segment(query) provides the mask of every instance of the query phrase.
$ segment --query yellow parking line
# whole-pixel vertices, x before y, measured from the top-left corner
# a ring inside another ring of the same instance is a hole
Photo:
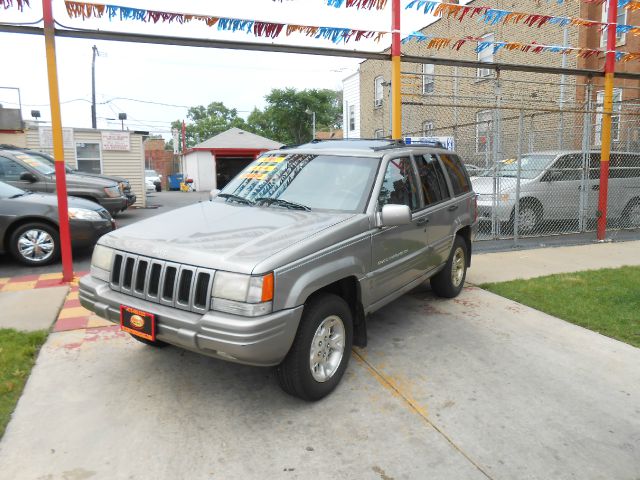
[[[64,308],[60,313],[58,318],[61,319],[72,318],[77,317],[81,317],[85,316],[88,317],[93,314],[91,312],[83,307],[73,307],[71,308]]]

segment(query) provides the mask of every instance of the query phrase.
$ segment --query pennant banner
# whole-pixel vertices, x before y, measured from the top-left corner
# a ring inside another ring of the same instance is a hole
[[[366,9],[370,10],[374,8],[377,10],[381,10],[384,9],[387,3],[387,0],[326,0],[327,5],[332,6],[336,8],[341,8],[344,4],[348,8],[355,7],[358,9]]]
[[[466,18],[470,19],[475,17],[489,25],[493,26],[497,24],[522,24],[527,26],[540,28],[545,25],[555,25],[559,27],[571,26],[594,27],[604,30],[609,23],[595,21],[574,17],[561,17],[503,10],[484,6],[474,6],[444,3],[440,1],[424,0],[411,0],[405,9],[411,9],[422,10],[424,14],[445,18],[451,18],[462,21]],[[640,35],[640,26],[626,25],[617,25],[617,33],[630,33],[634,35]],[[627,8],[634,8],[629,0],[621,0]],[[636,2],[638,6],[640,11],[640,2]]]
[[[6,9],[10,8],[14,6],[14,1],[16,6],[18,10],[23,11],[24,6],[30,7],[29,0],[4,0],[0,0],[0,7]]]
[[[216,26],[219,31],[243,32],[264,38],[278,38],[283,31],[286,36],[296,33],[301,33],[306,36],[318,39],[326,39],[336,44],[365,39],[372,39],[377,42],[381,40],[387,32],[362,30],[335,27],[305,26],[231,18],[149,10],[106,4],[97,4],[65,0],[68,15],[72,18],[101,18],[106,15],[109,19],[129,20],[140,21],[146,23],[174,23],[183,24],[192,21],[200,21],[211,27]]]
[[[546,53],[573,54],[581,58],[600,57],[604,57],[607,52],[606,50],[554,45],[546,45],[535,42],[531,43],[511,42],[502,41],[496,42],[492,42],[486,41],[481,38],[468,36],[461,39],[456,39],[426,35],[420,32],[415,32],[402,40],[403,44],[414,40],[420,42],[426,43],[426,48],[431,49],[440,50],[444,48],[449,48],[458,51],[467,43],[476,43],[475,52],[478,53],[488,49],[492,49],[494,54],[503,49],[510,51],[518,51],[535,54]],[[615,51],[616,61],[625,63],[634,60],[640,60],[640,52],[631,52]]]

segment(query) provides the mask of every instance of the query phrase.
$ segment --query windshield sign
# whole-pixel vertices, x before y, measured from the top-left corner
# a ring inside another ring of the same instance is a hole
[[[36,170],[40,173],[46,175],[54,174],[55,170],[51,164],[51,163],[38,156],[33,155],[23,152],[18,153],[13,153],[15,157]]]
[[[261,156],[237,176],[224,188],[219,196],[221,200],[249,204],[305,210],[334,210],[346,212],[359,212],[363,211],[369,196],[380,160],[376,158],[343,157],[327,155],[287,154]]]

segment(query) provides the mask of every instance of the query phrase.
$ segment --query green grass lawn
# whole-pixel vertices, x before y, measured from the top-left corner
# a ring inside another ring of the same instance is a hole
[[[635,346],[640,348],[640,267],[624,267],[615,269],[606,269],[564,274],[553,275],[527,280],[521,280],[481,285],[482,288],[557,317]]]
[[[0,329],[0,439],[4,433],[7,424],[13,411],[34,363],[37,353],[47,336],[47,331],[21,332],[9,329]]]

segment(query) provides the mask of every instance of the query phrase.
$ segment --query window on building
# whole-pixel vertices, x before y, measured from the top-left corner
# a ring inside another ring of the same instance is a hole
[[[616,142],[620,140],[620,136],[621,124],[620,124],[622,104],[622,89],[616,88],[613,92],[612,124],[611,125],[611,141]],[[604,91],[597,91],[596,107],[597,115],[596,114],[595,137],[595,145],[601,145],[602,125],[604,106]]]
[[[480,111],[476,115],[476,153],[484,153],[490,151],[491,147],[491,138],[493,117],[493,113],[491,110]]]
[[[428,137],[433,136],[434,125],[434,121],[428,120],[430,121],[425,121],[423,124],[423,136]]]
[[[618,25],[626,25],[627,21],[627,9],[618,7],[617,16],[617,21],[616,19]],[[626,43],[626,33],[616,31],[616,46],[622,45]],[[602,22],[606,23],[608,20],[608,2],[604,2],[602,6]],[[605,47],[607,43],[607,34],[608,29],[604,28],[601,33],[601,47]]]
[[[494,48],[492,44],[487,47],[482,49],[477,55],[478,62],[485,63],[494,63]],[[493,70],[488,68],[478,68],[477,71],[477,78],[486,78],[492,76]],[[487,42],[493,43],[495,40],[495,36],[493,33],[489,33],[482,36],[478,45]]]
[[[102,173],[101,163],[100,144],[91,142],[76,142],[76,155],[77,169],[82,172],[95,173],[99,174]]]
[[[430,94],[434,93],[435,89],[435,65],[431,64],[423,64],[423,75],[422,77],[423,81],[422,86],[422,90],[423,94]]]
[[[349,127],[349,131],[354,131],[356,127],[355,126],[355,106],[351,104],[348,108]]]
[[[377,129],[379,130],[375,130],[374,135],[376,139],[384,138],[385,137],[384,132],[382,129]]]
[[[383,103],[384,94],[383,85],[384,80],[382,76],[377,76],[374,81],[374,107],[381,107]]]

